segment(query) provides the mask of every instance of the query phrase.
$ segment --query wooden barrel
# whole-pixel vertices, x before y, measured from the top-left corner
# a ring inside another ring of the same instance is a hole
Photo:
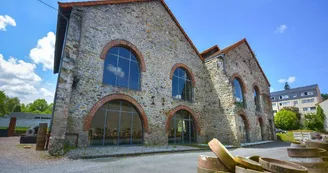
[[[41,151],[44,150],[47,136],[47,123],[40,123],[39,125],[37,137],[36,144],[36,149],[37,151]]]
[[[198,158],[198,167],[199,167],[212,170],[219,171],[225,171],[229,172],[229,169],[216,157],[200,155]]]
[[[218,171],[204,168],[200,167],[197,167],[197,172],[200,173],[228,173],[230,172],[222,171]]]

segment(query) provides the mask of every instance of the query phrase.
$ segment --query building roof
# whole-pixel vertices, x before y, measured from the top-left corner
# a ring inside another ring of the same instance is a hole
[[[219,45],[215,45],[213,46],[202,52],[201,51],[201,55],[204,59],[221,50],[220,49],[218,46]]]
[[[293,88],[287,90],[283,90],[274,92],[271,92],[271,96],[282,95],[292,93],[298,92],[305,91],[313,89],[315,89],[319,86],[316,84],[312,85],[306,86],[301,87]]]
[[[245,38],[241,40],[221,50],[217,52],[210,56],[212,57],[222,54],[226,54],[232,50],[233,50],[242,44],[245,43],[253,56],[254,57],[256,62],[268,85],[271,86],[269,81],[260,65],[255,55],[246,39],[247,38]]]
[[[71,2],[63,3],[59,2],[59,10],[57,24],[56,38],[54,64],[54,73],[58,73],[61,58],[63,43],[64,45],[64,40],[66,32],[66,28],[67,22],[65,18],[69,18],[71,10],[73,6],[91,6],[108,5],[119,4],[130,3],[143,2],[160,1],[167,11],[171,17],[183,34],[194,50],[199,57],[202,61],[204,60],[191,40],[179,23],[169,8],[164,1],[165,0],[104,0],[102,1],[95,1],[75,2]]]

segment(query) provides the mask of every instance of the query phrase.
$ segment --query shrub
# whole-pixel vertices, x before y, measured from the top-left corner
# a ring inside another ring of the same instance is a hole
[[[301,120],[301,113],[299,112],[299,108],[291,106],[289,107],[284,107],[280,110],[285,110],[294,111],[292,112],[296,113],[297,118],[300,120]]]
[[[300,124],[296,114],[295,112],[288,110],[280,110],[276,115],[274,120],[275,124],[276,127],[285,130],[295,130],[300,128]]]
[[[304,125],[306,129],[308,129],[318,131],[322,131],[324,126],[324,122],[322,120],[317,114],[313,113],[308,113],[310,114],[305,114],[304,117]]]

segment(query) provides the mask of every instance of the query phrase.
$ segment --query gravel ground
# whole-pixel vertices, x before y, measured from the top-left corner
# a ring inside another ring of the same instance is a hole
[[[158,154],[130,157],[108,158],[81,160],[72,160],[65,157],[57,158],[50,157],[47,153],[47,151],[35,151],[35,144],[32,149],[24,149],[19,143],[19,137],[11,137],[9,138],[0,138],[0,151],[1,155],[0,160],[0,172],[16,172],[57,173],[66,172],[64,173],[79,172],[85,173],[96,172],[100,173],[103,172],[133,172],[152,173],[157,172],[164,173],[169,172],[190,173],[197,172],[197,159],[200,154],[215,156],[211,151],[203,151],[179,153]],[[248,156],[253,155],[257,155],[279,159],[288,160],[286,148],[289,144],[278,142],[254,146],[247,148],[241,148],[230,150],[233,155]]]

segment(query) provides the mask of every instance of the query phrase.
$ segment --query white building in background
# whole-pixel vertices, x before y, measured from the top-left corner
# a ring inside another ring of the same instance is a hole
[[[300,113],[303,114],[316,112],[316,105],[320,102],[322,101],[321,94],[319,88],[317,84],[313,85],[295,88],[274,92],[271,93],[272,111],[273,109],[274,115],[284,107],[295,107],[299,108]]]

